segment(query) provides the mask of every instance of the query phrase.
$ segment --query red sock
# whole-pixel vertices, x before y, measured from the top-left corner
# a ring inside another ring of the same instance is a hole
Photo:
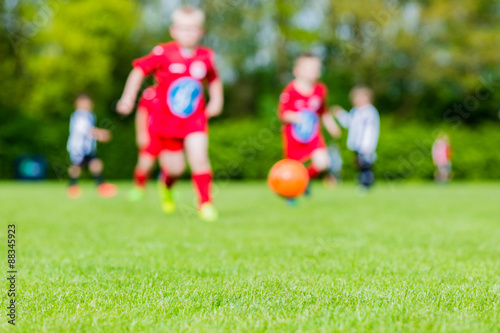
[[[198,197],[200,205],[201,205],[207,202],[211,202],[211,189],[212,177],[211,173],[204,173],[202,174],[193,174],[192,176],[193,184],[198,195]]]
[[[142,188],[145,188],[148,176],[146,172],[142,171],[143,170],[136,169],[134,172],[134,182],[135,186]]]
[[[168,174],[166,171],[162,170],[160,176],[160,181],[163,181],[168,189],[172,188],[175,183],[177,182],[178,178],[173,176],[169,175]]]
[[[308,169],[309,178],[312,179],[316,178],[319,174],[319,172],[314,166],[310,165]]]
[[[173,187],[173,186],[176,182],[178,179],[178,178],[170,176],[167,175],[165,179],[165,183],[167,188],[169,189]]]

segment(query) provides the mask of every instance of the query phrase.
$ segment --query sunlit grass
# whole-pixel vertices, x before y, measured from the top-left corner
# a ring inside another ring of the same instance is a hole
[[[217,223],[207,224],[198,220],[192,207],[192,190],[189,183],[180,184],[180,212],[168,217],[159,210],[155,189],[151,186],[147,200],[133,204],[126,202],[124,193],[130,186],[122,183],[120,197],[106,200],[99,198],[90,184],[85,185],[82,199],[74,201],[66,199],[62,183],[30,184],[0,183],[1,241],[6,253],[6,224],[15,223],[17,227],[18,293],[17,331],[26,332],[63,332],[262,331],[468,331],[500,331],[500,227],[499,220],[500,184],[455,184],[441,188],[432,184],[380,185],[366,197],[360,197],[353,186],[346,185],[333,191],[324,189],[317,183],[312,198],[301,200],[298,207],[290,208],[269,192],[263,183],[242,183],[220,184],[216,189],[216,201],[221,217]],[[7,317],[3,315],[0,330],[8,329]],[[6,293],[2,292],[4,310],[7,303]]]

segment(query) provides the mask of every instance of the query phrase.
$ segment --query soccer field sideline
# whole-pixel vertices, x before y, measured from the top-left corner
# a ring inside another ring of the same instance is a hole
[[[298,207],[289,207],[268,190],[264,182],[216,182],[215,201],[222,215],[219,222],[208,224],[200,221],[186,209],[169,217],[160,211],[155,189],[151,183],[146,201],[130,204],[124,198],[130,183],[119,183],[121,194],[113,199],[100,199],[90,183],[83,183],[84,193],[81,199],[73,201],[66,199],[63,182],[52,182],[40,184],[4,182],[0,184],[0,209],[4,223],[0,235],[6,250],[7,224],[14,223],[16,227],[18,277],[17,286],[17,331],[23,332],[230,331],[499,331],[500,280],[498,208],[499,183],[461,183],[440,187],[430,183],[412,184],[380,184],[365,197],[360,197],[351,183],[332,190],[324,189],[320,183],[314,184],[312,197],[300,201]],[[182,182],[179,187],[181,207],[191,207],[194,194],[189,182]],[[0,330],[8,328],[6,316],[0,324]]]

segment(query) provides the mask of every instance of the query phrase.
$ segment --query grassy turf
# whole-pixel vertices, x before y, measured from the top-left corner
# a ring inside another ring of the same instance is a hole
[[[212,224],[201,223],[192,212],[192,187],[187,183],[179,184],[181,211],[168,218],[159,211],[155,189],[151,186],[147,201],[135,204],[127,203],[123,192],[130,186],[122,183],[120,197],[105,200],[98,197],[90,184],[85,185],[83,199],[72,201],[65,198],[63,183],[27,184],[0,183],[1,241],[2,253],[6,254],[6,230],[9,223],[17,224],[18,284],[18,316],[16,330],[24,332],[63,332],[262,331],[398,331],[402,332],[421,331],[500,331],[500,184],[454,184],[447,187],[438,187],[432,184],[380,185],[366,197],[359,197],[352,185],[346,185],[331,192],[316,184],[312,199],[303,199],[298,207],[290,208],[269,192],[263,183],[244,183],[220,184],[216,192],[216,202],[221,214],[220,222]],[[0,322],[0,331],[10,328],[4,314]],[[6,305],[6,293],[2,292],[4,310]],[[6,258],[0,268],[7,271]]]

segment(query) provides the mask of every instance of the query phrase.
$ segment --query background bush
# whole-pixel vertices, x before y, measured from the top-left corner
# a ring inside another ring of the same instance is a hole
[[[212,0],[144,1],[134,0],[16,1],[0,1],[0,174],[0,178],[12,178],[14,174],[14,159],[22,153],[43,153],[50,163],[50,178],[65,177],[68,160],[65,149],[68,132],[68,124],[74,98],[81,90],[90,93],[94,98],[100,126],[113,129],[115,139],[108,145],[99,145],[99,152],[107,164],[106,173],[110,178],[130,178],[136,158],[133,136],[133,118],[121,120],[113,110],[131,67],[131,60],[150,52],[155,45],[169,40],[170,13],[181,3],[201,5],[207,15],[207,35],[202,44],[215,48],[219,67],[226,89],[226,106],[222,118],[213,122],[211,130],[211,157],[217,176],[244,179],[264,178],[269,168],[281,155],[280,136],[275,123],[276,102],[281,90],[290,80],[294,56],[303,51],[312,50],[324,60],[323,80],[330,89],[330,102],[348,106],[348,92],[355,84],[364,84],[373,88],[377,97],[376,105],[383,116],[383,128],[376,171],[380,179],[431,179],[433,171],[430,156],[430,146],[440,127],[449,132],[455,149],[454,164],[456,177],[460,179],[498,179],[498,116],[500,68],[498,62],[500,5],[497,1],[481,0],[462,2],[458,8],[455,2],[441,0],[409,1],[371,0],[369,7],[364,0],[338,1],[334,0],[314,1],[266,0],[239,1],[237,7],[230,1]],[[352,154],[344,148],[345,136],[340,142],[345,159],[345,178],[353,177]],[[461,106],[463,111],[456,111],[455,105]]]
[[[375,170],[377,178],[386,180],[409,179],[432,179],[434,170],[431,158],[431,146],[438,133],[444,131],[450,136],[453,148],[453,167],[456,179],[500,179],[500,155],[498,151],[500,144],[499,123],[483,123],[474,127],[462,125],[454,127],[448,124],[439,125],[416,121],[403,121],[390,116],[383,116],[381,121],[382,127],[378,151],[378,159]],[[280,128],[275,116],[275,108],[268,108],[261,118],[252,117],[219,119],[212,122],[210,128],[210,156],[216,178],[247,179],[264,179],[272,165],[282,157],[282,146]],[[14,161],[17,156],[24,153],[43,153],[48,160],[50,168],[49,178],[67,178],[66,169],[69,164],[66,148],[70,110],[65,117],[46,125],[20,115],[11,115],[0,134],[0,173],[3,178],[14,178]],[[111,179],[130,179],[137,157],[134,134],[133,117],[122,120],[114,112],[101,110],[98,114],[98,124],[113,131],[113,141],[108,144],[98,144],[98,153],[106,164],[105,175]],[[328,144],[339,144],[344,161],[344,177],[351,180],[354,176],[353,153],[347,150],[345,145],[347,134],[346,130],[339,143],[325,135]]]

